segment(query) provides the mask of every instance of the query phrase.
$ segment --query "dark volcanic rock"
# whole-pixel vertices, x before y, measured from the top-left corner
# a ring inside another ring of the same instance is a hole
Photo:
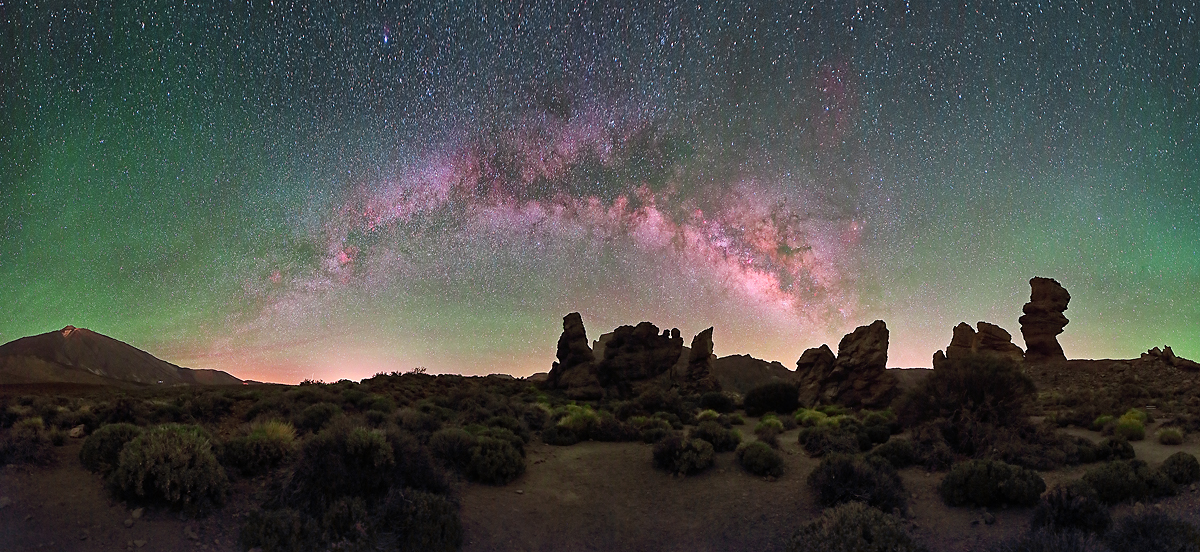
[[[666,373],[679,361],[682,352],[683,342],[678,329],[666,330],[659,334],[657,326],[649,322],[641,322],[636,327],[626,325],[617,328],[605,344],[603,360],[597,366],[596,374],[601,385],[607,388],[614,388],[618,395],[625,396],[632,392],[634,383],[651,379]]]
[[[796,372],[790,370],[778,361],[767,361],[755,358],[749,355],[732,355],[715,359],[712,363],[712,372],[717,379],[723,391],[732,391],[743,395],[750,390],[763,384],[780,381],[789,382],[796,382]]]
[[[19,339],[0,346],[0,384],[43,383],[71,383],[125,386],[148,385],[241,385],[242,381],[223,371],[211,370],[194,370],[177,366],[123,342],[86,329],[67,326],[61,330]]]
[[[1019,362],[1023,360],[1024,354],[1020,348],[1011,342],[1011,334],[999,326],[981,321],[977,323],[978,333],[965,323],[961,323],[954,327],[951,342],[947,347],[944,356],[940,350],[934,355],[934,368],[945,358],[956,358],[965,354],[987,353],[1007,357]]]
[[[688,392],[701,393],[721,390],[720,383],[712,373],[712,359],[713,345],[712,336],[714,328],[710,327],[696,335],[693,339],[690,350],[683,386]]]
[[[861,326],[841,340],[837,357],[830,367],[829,358],[832,353],[827,346],[806,351],[797,364],[797,374],[800,381],[801,401],[808,405],[834,403],[855,408],[885,408],[899,393],[896,377],[886,368],[889,333],[883,320],[877,320],[868,326]]]
[[[558,361],[553,363],[545,384],[550,388],[561,388],[595,386],[599,388],[595,375],[594,356],[592,350],[589,346],[585,328],[581,316],[577,311],[563,317],[563,331],[557,343],[557,355]]]
[[[1024,315],[1019,318],[1022,334],[1026,343],[1025,360],[1034,362],[1066,360],[1065,354],[1056,338],[1069,322],[1063,313],[1067,308],[1071,295],[1054,279],[1035,277],[1030,280],[1031,290],[1030,302],[1026,303],[1023,308]]]
[[[1200,363],[1180,357],[1176,356],[1169,345],[1160,350],[1157,346],[1151,349],[1141,355],[1139,360],[1146,364],[1161,363],[1183,370],[1191,372],[1200,371]]]

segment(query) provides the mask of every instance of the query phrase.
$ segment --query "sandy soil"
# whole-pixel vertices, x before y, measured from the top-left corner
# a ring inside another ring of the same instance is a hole
[[[649,444],[584,442],[567,448],[531,443],[526,474],[505,488],[466,484],[460,488],[466,551],[633,550],[783,550],[792,532],[821,512],[804,481],[817,462],[798,449],[795,429],[780,436],[788,471],[775,482],[752,476],[736,465],[733,453],[718,453],[715,468],[694,477],[677,478],[653,469]],[[58,464],[51,467],[10,466],[0,469],[0,512],[0,548],[7,551],[64,550],[97,551],[236,550],[240,518],[253,507],[265,484],[260,480],[237,480],[227,505],[205,517],[194,520],[162,508],[150,508],[127,529],[125,519],[132,519],[132,508],[113,499],[99,477],[83,469],[77,458],[81,440],[72,440],[56,450]],[[917,537],[935,552],[978,550],[981,543],[1017,534],[1027,527],[1030,508],[995,510],[996,524],[983,524],[979,510],[946,508],[935,492],[942,475],[911,467],[900,472],[910,495],[911,525]],[[1200,439],[1191,435],[1183,446],[1164,446],[1150,440],[1133,443],[1139,457],[1154,466],[1178,449],[1200,455]],[[1200,493],[1185,488],[1180,495],[1157,503],[1168,512],[1200,525]],[[1048,484],[1080,477],[1085,467],[1043,473]],[[1097,432],[1071,429],[1072,433],[1099,440]],[[1134,506],[1124,504],[1113,509],[1115,517],[1125,514]],[[748,436],[755,420],[749,419],[739,429]]]

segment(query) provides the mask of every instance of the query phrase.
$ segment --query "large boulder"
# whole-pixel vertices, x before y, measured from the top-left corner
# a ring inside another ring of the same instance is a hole
[[[604,341],[603,358],[597,365],[596,376],[602,386],[619,396],[628,396],[632,394],[637,383],[658,378],[664,375],[669,379],[671,369],[680,359],[683,347],[683,341],[677,328],[660,332],[656,326],[649,322],[642,322],[635,326],[620,326]]]
[[[888,406],[899,393],[897,378],[886,369],[889,333],[883,320],[877,320],[868,326],[861,326],[840,341],[836,358],[830,363],[831,352],[827,346],[806,351],[797,364],[797,374],[800,381],[801,401],[807,405],[835,403],[854,408],[882,408]]]
[[[966,323],[961,323],[954,327],[951,341],[943,354],[939,350],[934,357],[934,368],[945,358],[957,358],[964,355],[984,353],[1011,358],[1020,363],[1024,358],[1024,353],[1020,348],[1011,342],[1011,334],[999,326],[981,321],[977,323],[978,332]]]
[[[713,345],[712,336],[714,328],[710,327],[695,336],[691,344],[687,367],[684,377],[683,386],[685,390],[695,393],[702,393],[721,390],[721,386],[717,378],[712,374]]]
[[[1069,322],[1063,313],[1067,308],[1071,296],[1055,279],[1035,277],[1030,280],[1031,290],[1030,302],[1026,303],[1023,308],[1024,315],[1019,318],[1021,329],[1026,345],[1025,360],[1033,362],[1058,361],[1065,361],[1066,357],[1056,337]]]
[[[599,382],[596,376],[595,358],[589,344],[580,313],[574,312],[565,316],[563,320],[563,331],[557,344],[557,355],[558,361],[553,363],[545,382],[546,387],[568,389],[593,389],[595,394],[599,392]]]

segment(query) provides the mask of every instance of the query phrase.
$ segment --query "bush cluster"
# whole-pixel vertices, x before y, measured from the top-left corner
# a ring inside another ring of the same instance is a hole
[[[988,507],[1006,504],[1027,506],[1035,504],[1046,487],[1045,482],[1037,472],[995,460],[972,460],[953,465],[950,471],[939,484],[938,490],[944,502],[950,506],[959,506],[970,505]]]
[[[1176,493],[1175,482],[1162,470],[1151,470],[1143,461],[1135,459],[1109,461],[1087,470],[1082,479],[1094,489],[1101,501],[1107,504],[1113,504],[1131,500],[1142,500],[1153,497],[1171,496]]]
[[[1114,551],[1129,552],[1200,551],[1200,531],[1190,523],[1173,518],[1162,512],[1146,508],[1142,508],[1121,520],[1105,540],[1109,548]]]
[[[708,442],[700,439],[686,438],[681,433],[672,433],[656,443],[653,449],[653,459],[655,467],[675,474],[688,475],[698,473],[712,466],[714,454],[713,446]]]
[[[781,421],[777,418],[773,416],[764,416],[754,428],[754,432],[758,440],[768,445],[773,448],[777,448],[779,444],[778,439],[779,434],[784,431],[784,427]]]
[[[825,507],[829,507],[849,502],[863,502],[870,506],[889,512],[897,509],[903,512],[907,510],[907,499],[901,479],[894,468],[879,457],[869,456],[864,459],[842,454],[836,454],[825,457],[808,476],[807,483],[817,494],[818,503]]]
[[[743,400],[743,408],[748,416],[757,417],[769,412],[791,415],[799,406],[799,390],[797,385],[789,382],[770,382],[750,389],[746,394]]]
[[[814,426],[804,428],[799,431],[797,439],[802,448],[812,457],[821,457],[831,454],[846,454],[860,452],[862,448],[858,433],[852,428],[840,426],[836,423],[823,422]]]
[[[136,425],[125,423],[103,425],[85,439],[80,451],[80,459],[83,466],[91,471],[106,475],[112,471],[118,464],[120,452],[128,442],[141,435],[143,430]]]
[[[32,417],[16,422],[6,434],[0,434],[0,464],[20,464],[25,463],[41,465],[47,465],[52,463],[54,457],[51,448],[51,441],[41,417]]]
[[[1200,480],[1200,463],[1195,456],[1185,452],[1180,451],[1173,454],[1163,461],[1159,469],[1176,483],[1182,485],[1193,483]]]
[[[900,469],[910,466],[917,462],[919,458],[915,445],[910,439],[891,439],[877,446],[871,451],[871,455],[881,457],[895,468]]]
[[[276,420],[253,423],[245,434],[227,440],[222,448],[221,459],[223,464],[236,469],[244,475],[257,475],[268,471],[277,467],[292,455],[294,447],[296,432],[292,424]]]
[[[736,449],[742,439],[740,432],[736,430],[725,428],[715,421],[703,421],[691,433],[691,437],[704,440],[711,444],[714,452],[723,452],[732,451]]]
[[[782,475],[784,470],[783,458],[778,451],[762,441],[748,441],[739,445],[735,452],[737,462],[748,472],[758,476],[771,477],[778,477]]]
[[[201,507],[222,502],[228,489],[228,478],[212,449],[212,444],[207,434],[197,426],[173,424],[167,424],[154,427],[133,438],[120,451],[117,465],[110,478],[117,491],[127,498],[166,502],[174,506]]]
[[[851,502],[826,510],[820,518],[804,526],[793,535],[788,546],[789,552],[925,552],[926,548],[914,540],[904,527],[901,519],[860,502]]]
[[[700,408],[712,410],[718,413],[730,413],[734,411],[735,407],[735,402],[732,397],[722,392],[717,391],[705,392],[700,398],[699,403]]]
[[[1057,484],[1041,497],[1031,519],[1031,527],[1055,532],[1070,531],[1081,531],[1102,534],[1111,526],[1111,516],[1106,505],[1101,502],[1095,490],[1085,482],[1078,480],[1064,484]]]
[[[1179,445],[1183,443],[1184,433],[1178,428],[1171,427],[1167,428],[1163,428],[1156,432],[1156,438],[1161,444],[1168,445]]]

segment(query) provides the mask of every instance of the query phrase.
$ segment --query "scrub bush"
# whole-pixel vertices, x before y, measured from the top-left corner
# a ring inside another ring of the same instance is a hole
[[[50,440],[41,417],[33,417],[24,419],[14,424],[6,435],[0,435],[0,464],[19,464],[26,463],[40,465],[48,465],[52,463],[54,458]]]
[[[901,479],[892,466],[879,457],[868,457],[862,460],[842,453],[825,457],[820,463],[808,476],[807,483],[817,494],[818,503],[825,507],[829,507],[849,502],[862,502],[885,511],[896,509],[903,511],[907,510],[906,497]]]
[[[246,435],[236,437],[226,442],[221,453],[222,463],[235,468],[245,475],[254,475],[263,473],[278,466],[291,455],[294,449],[295,429],[291,424],[279,421],[269,421],[253,424]]]
[[[927,548],[915,541],[905,529],[902,519],[859,502],[850,502],[824,511],[820,518],[804,526],[793,535],[788,546],[788,552],[926,552]]]
[[[733,411],[735,407],[734,399],[725,393],[716,391],[712,391],[701,395],[699,403],[700,408],[712,410],[721,413],[729,413]]]
[[[1185,452],[1180,451],[1173,454],[1163,461],[1159,469],[1172,480],[1176,483],[1181,485],[1193,483],[1200,480],[1200,463],[1195,456]]]
[[[111,481],[120,494],[129,498],[160,500],[176,506],[203,506],[210,502],[220,505],[228,488],[227,476],[213,452],[210,438],[197,426],[167,424],[151,428],[127,443],[120,452],[118,463],[111,476]]]
[[[80,459],[83,466],[91,471],[106,475],[117,466],[120,453],[125,444],[142,434],[142,428],[128,423],[105,424],[85,439],[80,451]]]
[[[557,446],[568,446],[576,444],[580,441],[579,437],[570,429],[557,425],[553,425],[542,430],[541,435],[542,441],[547,444]]]
[[[735,430],[725,428],[715,421],[706,421],[700,423],[691,433],[691,438],[701,439],[711,444],[713,448],[714,452],[722,452],[733,451],[741,441],[741,433]]]
[[[1130,500],[1143,500],[1147,498],[1171,495],[1175,493],[1175,485],[1169,476],[1159,470],[1150,470],[1142,460],[1135,460],[1110,461],[1087,470],[1082,479],[1094,489],[1101,501],[1107,504],[1114,504]]]
[[[884,459],[896,469],[902,469],[916,463],[919,459],[915,445],[910,439],[891,439],[886,442],[877,446],[870,454]]]
[[[823,423],[818,425],[801,429],[798,435],[798,442],[810,456],[815,458],[837,453],[855,453],[861,450],[860,444],[857,433],[831,424]]]
[[[342,413],[341,408],[333,403],[323,402],[308,406],[300,412],[295,421],[295,426],[314,433],[321,431],[334,417]]]
[[[1108,552],[1086,533],[1075,531],[1054,532],[1050,531],[1032,531],[1013,538],[1004,540],[993,544],[986,549],[989,552]]]
[[[759,440],[767,444],[773,448],[777,448],[779,444],[778,439],[778,435],[784,431],[784,427],[781,421],[774,417],[763,417],[754,429],[754,433]]]
[[[674,433],[663,438],[653,448],[653,459],[655,467],[675,474],[688,475],[700,472],[712,466],[714,453],[712,445],[706,441],[698,439],[685,438],[682,434]]]
[[[452,427],[438,430],[430,437],[429,446],[431,453],[451,467],[460,471],[465,471],[471,460],[473,450],[476,444],[476,437],[462,428]]]
[[[467,466],[466,475],[473,481],[494,485],[504,485],[518,478],[525,470],[525,464],[522,455],[509,440],[486,436],[480,436],[472,449],[470,461]]]
[[[1195,526],[1182,520],[1172,518],[1163,512],[1150,509],[1140,509],[1120,521],[1105,540],[1111,550],[1125,552],[1163,552],[1167,551],[1192,552],[1200,551],[1200,533]]]
[[[1116,422],[1114,429],[1114,435],[1121,437],[1130,441],[1139,441],[1144,439],[1145,435],[1145,430],[1144,423],[1134,418],[1123,416]]]
[[[1031,521],[1031,527],[1036,530],[1041,529],[1057,532],[1072,530],[1102,534],[1111,526],[1112,520],[1107,506],[1101,502],[1095,490],[1081,479],[1069,483],[1056,485],[1043,495],[1035,509]]]
[[[995,460],[972,460],[955,464],[939,485],[938,490],[945,503],[950,506],[972,505],[986,507],[1008,504],[1027,506],[1035,504],[1041,494],[1046,488],[1045,482],[1037,472]]]
[[[1156,437],[1161,444],[1168,445],[1179,445],[1183,443],[1183,432],[1177,428],[1163,428],[1156,433]]]
[[[1135,458],[1135,451],[1127,439],[1120,437],[1112,437],[1102,440],[1099,444],[1097,454],[1097,460],[1103,461],[1108,460],[1129,460]]]
[[[736,448],[735,455],[738,463],[747,471],[757,476],[778,477],[783,474],[783,458],[774,448],[761,441],[749,441],[741,444]]]

